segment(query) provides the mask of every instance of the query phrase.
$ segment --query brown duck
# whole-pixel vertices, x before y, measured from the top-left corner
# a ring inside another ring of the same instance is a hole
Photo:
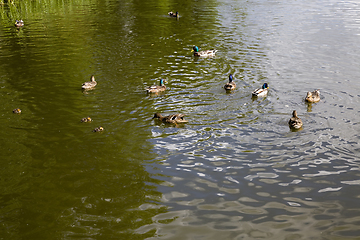
[[[171,17],[179,18],[179,14],[178,11],[175,13],[171,11],[172,12],[170,12],[167,14]]]
[[[165,123],[174,123],[172,124],[181,123],[187,123],[188,121],[183,118],[186,115],[184,114],[174,114],[166,116],[163,116],[159,113],[155,113],[153,119],[155,119],[156,118]]]
[[[289,124],[290,128],[297,130],[300,129],[303,125],[302,120],[297,116],[297,112],[295,109],[292,114],[292,116],[289,121]]]
[[[305,101],[309,102],[310,103],[315,103],[320,101],[320,91],[318,90],[316,90],[312,92],[307,92],[307,97],[306,95]]]
[[[17,108],[13,110],[13,113],[20,114],[21,113],[21,109],[19,108]]]
[[[236,88],[236,84],[237,83],[233,82],[233,77],[231,73],[229,76],[229,82],[225,84],[224,88],[226,91],[230,91],[235,89]]]
[[[87,118],[83,118],[82,117],[81,122],[90,122],[93,120],[89,117],[85,117]]]
[[[167,81],[163,79],[160,79],[160,85],[154,85],[147,88],[146,89],[147,93],[157,93],[162,92],[166,90],[166,86],[163,84],[168,82]]]
[[[104,130],[104,128],[100,126],[100,127],[94,129],[93,132],[100,132]]]
[[[91,80],[82,84],[82,89],[86,90],[93,89],[97,84],[96,80],[95,82],[95,77],[92,75],[90,79]]]

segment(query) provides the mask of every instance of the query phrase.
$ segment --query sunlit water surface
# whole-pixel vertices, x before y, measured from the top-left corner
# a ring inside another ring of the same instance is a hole
[[[219,0],[170,3],[151,1],[140,2],[124,1],[81,1],[67,6],[57,5],[50,9],[35,4],[32,12],[22,4],[15,10],[2,5],[3,16],[0,31],[1,137],[0,204],[1,239],[279,239],[357,239],[360,234],[359,187],[360,183],[359,160],[359,66],[360,4],[355,1],[243,1]],[[155,112],[167,114],[178,112],[185,113],[188,124],[174,126],[162,124],[151,119]],[[147,96],[145,87],[159,82],[161,77],[168,80],[166,93]],[[214,58],[194,58],[189,51],[197,44],[202,50],[214,48],[219,51]],[[289,131],[288,122],[293,110],[297,111],[304,124],[301,131]],[[265,82],[269,84],[270,90],[267,98],[251,99],[251,92]],[[304,103],[305,92],[320,89],[322,101],[312,104]],[[93,73],[99,84],[93,91],[83,92],[80,87]],[[231,72],[238,87],[232,93],[226,93],[223,88]],[[13,20],[23,18],[26,25],[20,29],[13,27]],[[170,10],[180,12],[179,20],[166,16]],[[81,123],[80,119],[88,115],[94,120],[90,123]],[[104,133],[91,132],[97,126],[104,126]],[[22,109],[21,115],[11,113],[16,106]]]

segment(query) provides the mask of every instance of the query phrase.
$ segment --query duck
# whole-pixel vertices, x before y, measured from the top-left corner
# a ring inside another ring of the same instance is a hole
[[[165,123],[170,123],[174,124],[181,123],[187,123],[188,121],[183,118],[186,115],[184,114],[174,114],[166,116],[163,116],[159,113],[155,113],[153,118],[151,119],[155,119],[156,118]]]
[[[234,90],[236,88],[236,84],[237,83],[233,82],[233,77],[231,73],[229,76],[229,82],[225,84],[224,89],[228,91]]]
[[[175,13],[173,13],[172,11],[167,14],[171,17],[174,17],[179,18],[179,14],[178,11]]]
[[[21,109],[19,108],[17,108],[13,110],[13,113],[18,114],[22,113],[21,112]]]
[[[20,27],[24,26],[24,24],[23,20],[17,20],[16,19],[15,24],[16,27]]]
[[[269,88],[267,83],[264,83],[262,86],[262,88],[255,89],[252,93],[252,96],[255,97],[263,97],[267,96],[268,90]]]
[[[320,101],[320,92],[319,90],[315,90],[312,92],[307,92],[307,97],[306,95],[305,101],[306,101],[310,103],[315,103]]]
[[[90,122],[93,120],[89,117],[84,117],[86,118],[82,118],[81,121],[82,122]]]
[[[89,82],[86,82],[82,84],[82,89],[88,90],[93,88],[97,85],[97,81],[96,83],[94,75],[92,75]]]
[[[146,89],[147,93],[157,93],[162,92],[166,90],[166,86],[163,84],[168,82],[167,81],[163,79],[160,79],[160,85],[158,86],[159,85],[154,85],[147,88]]]
[[[206,57],[215,56],[215,53],[219,50],[211,49],[213,50],[209,50],[199,51],[199,48],[196,46],[194,46],[192,51],[190,52],[194,52],[194,56],[202,57]]]
[[[297,112],[295,109],[292,114],[292,116],[289,121],[288,123],[289,123],[290,128],[297,130],[301,128],[303,125],[302,120],[297,116]]]
[[[100,127],[94,129],[93,132],[100,132],[104,130],[104,128],[100,126]]]

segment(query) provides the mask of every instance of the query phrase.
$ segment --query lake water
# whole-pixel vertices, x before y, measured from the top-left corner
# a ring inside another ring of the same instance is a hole
[[[310,0],[301,1],[223,0],[197,1],[116,1],[76,0],[68,2],[46,0],[1,5],[0,46],[0,122],[1,126],[0,177],[0,239],[251,239],[359,239],[360,137],[359,113],[360,71],[360,3],[356,1]],[[184,113],[189,123],[182,125],[167,125],[151,120],[155,112],[165,114]],[[147,95],[144,89],[162,78],[167,80],[167,90],[163,94]],[[218,49],[216,56],[211,58],[195,58],[190,51],[195,44],[201,49]],[[301,131],[291,131],[287,123],[294,109],[305,124]],[[252,99],[251,92],[265,82],[269,84],[269,94],[266,98]],[[306,92],[316,89],[321,91],[321,102],[305,104]],[[82,91],[81,86],[93,74],[99,84],[92,91]],[[229,94],[222,88],[232,73],[238,87]],[[19,29],[14,26],[15,19],[24,19],[25,25]],[[168,11],[179,11],[180,19],[168,17]],[[93,119],[91,123],[81,123],[81,119],[88,116]],[[91,132],[98,126],[105,128],[103,132]],[[21,108],[22,114],[11,113],[14,108]]]

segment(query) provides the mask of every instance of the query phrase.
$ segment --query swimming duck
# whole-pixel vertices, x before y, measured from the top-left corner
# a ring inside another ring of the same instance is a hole
[[[97,84],[96,80],[95,82],[95,77],[92,75],[90,79],[91,81],[83,83],[82,85],[82,89],[88,90],[94,88]]]
[[[264,97],[266,96],[268,92],[268,88],[269,88],[267,83],[264,83],[262,86],[262,88],[257,89],[252,92],[252,96],[255,97]]]
[[[168,82],[167,81],[163,79],[160,79],[160,85],[158,86],[159,85],[154,85],[147,88],[146,89],[147,93],[155,93],[162,92],[166,90],[166,86],[163,84]]]
[[[81,122],[90,122],[93,120],[89,117],[85,117],[87,118],[83,118],[82,117]]]
[[[316,90],[312,92],[307,92],[307,97],[306,95],[305,101],[312,103],[316,103],[316,102],[320,101],[320,91],[318,90]]]
[[[303,125],[302,120],[297,116],[297,112],[295,109],[292,114],[293,117],[290,118],[289,123],[290,128],[297,130],[301,128]]]
[[[167,14],[171,17],[174,17],[179,18],[179,14],[178,11],[175,13],[173,13],[172,11]]]
[[[93,132],[100,132],[104,130],[104,128],[100,126],[100,127],[94,129]]]
[[[236,88],[236,84],[237,83],[233,82],[233,77],[231,73],[229,76],[229,82],[225,84],[224,89],[228,91],[234,90]]]
[[[21,109],[19,108],[17,108],[13,110],[13,113],[20,114],[21,113]]]
[[[203,57],[208,57],[216,55],[214,54],[219,50],[213,50],[215,49],[209,50],[199,51],[199,48],[196,46],[194,46],[192,51],[190,52],[194,52],[194,56]]]
[[[15,24],[16,27],[20,27],[24,26],[24,24],[23,20],[17,20],[16,19]]]
[[[153,119],[155,119],[156,118],[165,123],[174,123],[172,124],[181,123],[187,123],[188,121],[183,118],[186,115],[184,114],[174,114],[167,116],[163,116],[159,113],[155,113]]]

